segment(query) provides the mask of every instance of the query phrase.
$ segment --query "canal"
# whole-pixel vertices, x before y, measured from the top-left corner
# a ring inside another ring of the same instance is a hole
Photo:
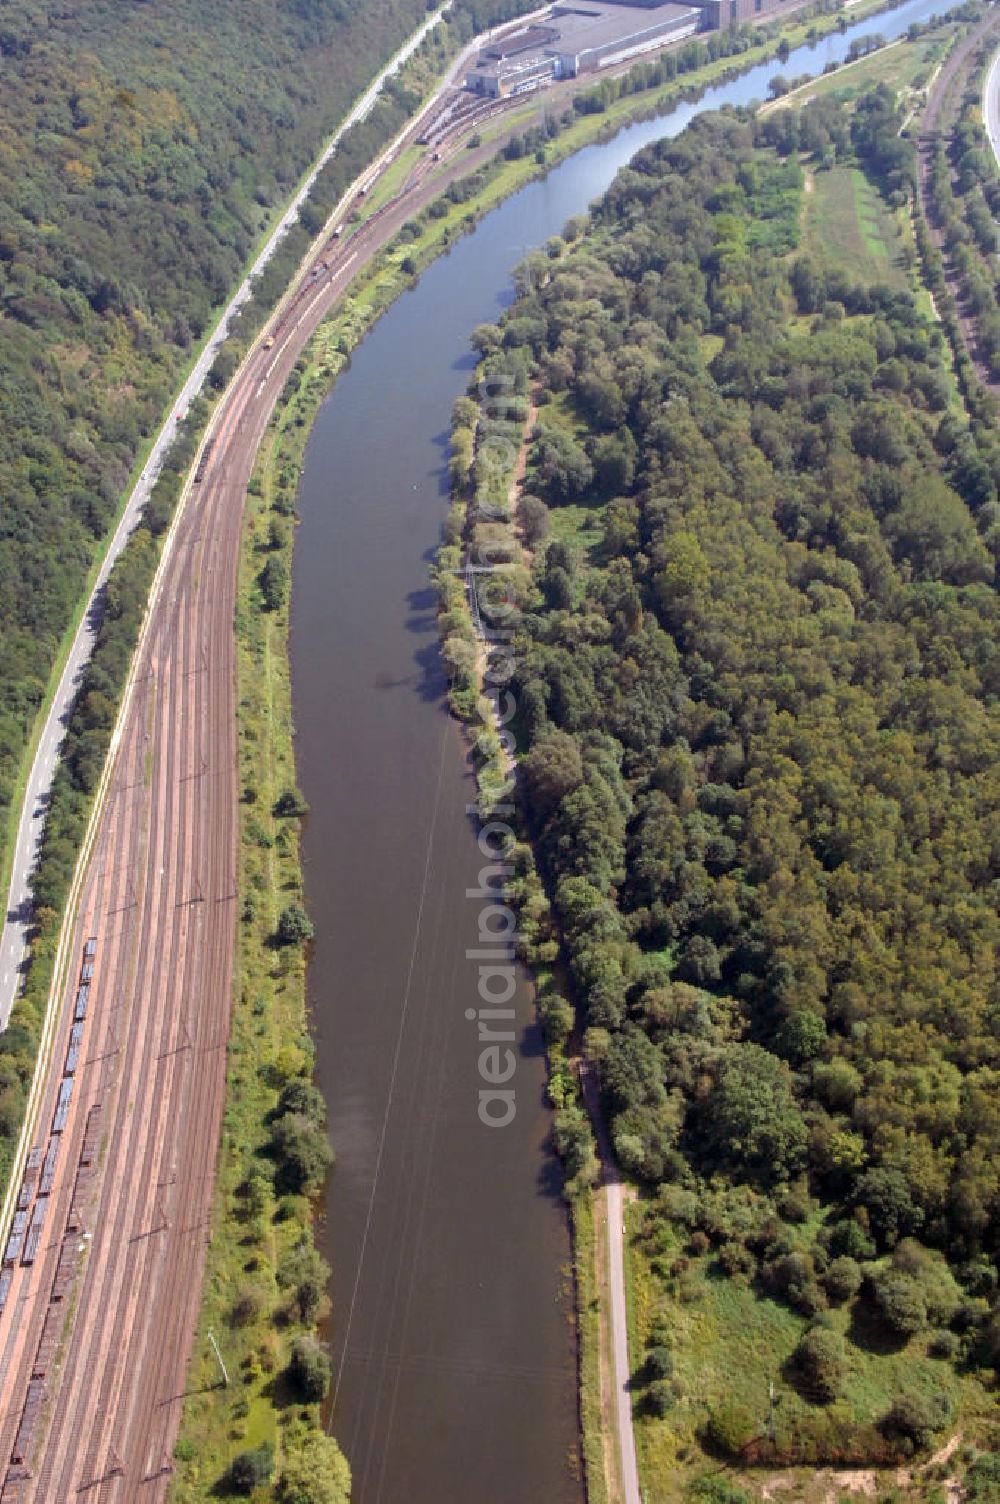
[[[337,1162],[329,1187],[321,1240],[333,1266],[334,1431],[351,1461],[357,1504],[574,1504],[583,1499],[579,1468],[569,1238],[557,1164],[549,1151],[542,1048],[525,977],[517,990],[516,1116],[507,1127],[488,1127],[479,1118],[478,1026],[465,1015],[477,1006],[479,898],[473,897],[484,861],[466,807],[474,795],[466,748],[447,712],[428,571],[446,508],[450,409],[474,370],[468,335],[508,304],[514,264],[588,206],[641,145],[678,132],[700,111],[762,98],[779,65],[772,60],[666,117],[624,129],[612,142],[586,149],[494,211],[393,306],[362,345],[321,410],[309,443],[301,489],[293,582],[291,646],[299,781],[311,808],[303,843],[307,900],[317,935],[309,980],[319,1082],[327,1099]],[[791,77],[844,58],[853,37],[875,32],[891,38],[943,8],[929,0],[915,1],[792,53],[779,71]]]

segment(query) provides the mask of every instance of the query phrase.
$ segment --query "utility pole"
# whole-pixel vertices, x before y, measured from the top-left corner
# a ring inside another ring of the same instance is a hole
[[[213,1332],[210,1328],[208,1332],[208,1337],[219,1365],[222,1375],[224,1388],[229,1386],[229,1377]]]

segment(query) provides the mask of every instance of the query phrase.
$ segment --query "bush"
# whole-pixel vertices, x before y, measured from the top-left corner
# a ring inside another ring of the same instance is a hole
[[[274,814],[278,817],[299,817],[307,814],[309,807],[300,791],[293,787],[283,791],[277,800],[274,807]]]
[[[951,1405],[947,1396],[938,1391],[928,1395],[912,1393],[897,1398],[882,1421],[882,1428],[890,1436],[898,1437],[920,1449],[927,1446],[935,1434],[946,1427],[951,1418]]]
[[[321,1402],[326,1395],[331,1377],[331,1366],[329,1357],[324,1347],[313,1337],[300,1336],[294,1340],[287,1372],[289,1382],[304,1401],[311,1402]]]
[[[822,1283],[830,1299],[839,1304],[851,1299],[857,1294],[862,1282],[862,1272],[856,1260],[845,1254],[833,1260],[823,1276]]]
[[[686,1498],[693,1504],[751,1504],[751,1496],[743,1489],[717,1473],[703,1475],[693,1481],[686,1493]]]
[[[267,1482],[272,1475],[274,1467],[274,1455],[273,1448],[269,1442],[265,1442],[261,1447],[240,1453],[232,1462],[229,1472],[229,1482],[232,1489],[239,1494],[249,1496],[256,1487]]]
[[[648,1349],[645,1365],[646,1371],[650,1379],[655,1380],[670,1379],[674,1374],[674,1362],[673,1355],[668,1346],[658,1345]]]
[[[960,1344],[957,1335],[948,1329],[941,1329],[932,1334],[928,1347],[928,1352],[931,1357],[949,1361],[953,1361],[958,1355]]]
[[[259,1285],[247,1284],[238,1289],[230,1311],[230,1321],[235,1326],[242,1326],[256,1319],[264,1309],[267,1303],[267,1294]]]
[[[673,1408],[677,1401],[677,1393],[672,1383],[668,1380],[657,1380],[648,1387],[645,1397],[645,1407],[652,1416],[663,1419]]]
[[[314,935],[313,925],[301,904],[294,902],[284,909],[279,919],[276,934],[277,943],[282,946],[290,946],[311,940]]]
[[[288,1113],[279,1118],[272,1126],[272,1151],[277,1162],[276,1189],[281,1193],[310,1195],[318,1189],[333,1160],[333,1154],[322,1128],[313,1121],[299,1113]]]
[[[739,1457],[756,1434],[758,1427],[754,1417],[746,1405],[728,1398],[710,1411],[706,1429],[706,1440],[710,1448],[728,1457]]]
[[[842,1391],[846,1377],[847,1365],[843,1339],[838,1333],[818,1327],[807,1331],[793,1355],[793,1362],[801,1381],[801,1388],[808,1398],[827,1404],[837,1398]]]

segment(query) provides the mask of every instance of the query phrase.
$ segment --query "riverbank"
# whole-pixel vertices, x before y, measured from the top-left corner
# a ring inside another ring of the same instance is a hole
[[[301,365],[295,397],[294,420],[284,422],[286,438],[293,427],[303,446],[315,411],[344,366],[349,353],[390,302],[411,284],[415,274],[441,251],[495,201],[521,184],[518,180],[537,175],[544,165],[530,159],[502,164],[507,173],[501,178],[502,171],[482,182],[475,197],[448,199],[439,214],[427,211],[414,222],[420,233],[408,235],[375,263],[344,304],[327,320]],[[243,1450],[254,1440],[254,1428],[243,1424],[241,1434],[231,1440]],[[297,465],[288,452],[282,459],[281,470],[297,476]],[[236,1426],[249,1419],[245,1416],[235,1416]],[[234,1077],[234,1088],[242,1084]]]
[[[305,1007],[305,954],[301,944],[275,945],[283,916],[300,901],[299,830],[303,807],[295,789],[287,647],[287,582],[292,546],[293,479],[302,455],[295,397],[290,393],[266,436],[247,498],[241,551],[237,613],[240,822],[240,917],[227,1090],[212,1231],[188,1402],[176,1451],[175,1500],[192,1501],[229,1491],[240,1458],[256,1457],[263,1481],[322,1433],[318,1394],[303,1406],[287,1376],[296,1345],[313,1339],[327,1308],[325,1289],[329,1274],[311,1239],[310,1196],[322,1171],[323,1153],[297,1182],[284,1176],[275,1127],[284,1102],[306,1117],[318,1137],[323,1123],[307,1082],[313,1060]],[[232,1382],[221,1387],[209,1333],[215,1335]]]

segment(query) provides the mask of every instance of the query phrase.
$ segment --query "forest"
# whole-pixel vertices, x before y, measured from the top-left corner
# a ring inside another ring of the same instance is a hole
[[[179,376],[274,210],[375,66],[421,17],[422,5],[359,5],[338,0],[272,0],[250,7],[200,0],[164,7],[84,1],[69,8],[43,0],[19,0],[0,16],[4,87],[0,108],[0,171],[8,188],[0,204],[0,480],[4,497],[0,541],[0,827],[4,830],[27,730],[41,701],[56,649],[76,606],[87,570],[117,508],[137,453],[164,414]]]
[[[1000,1058],[997,1044],[1000,836],[998,597],[1000,447],[994,430],[962,409],[942,333],[900,289],[860,283],[798,247],[807,174],[860,166],[894,209],[913,201],[916,162],[889,89],[864,94],[851,114],[829,99],[759,121],[726,111],[640,152],[596,207],[521,269],[517,299],[498,324],[477,330],[478,386],[456,408],[454,472],[469,506],[442,553],[503,564],[511,705],[524,818],[548,903],[523,879],[518,886],[528,957],[543,967],[541,1006],[555,1060],[581,1053],[598,1076],[618,1160],[642,1192],[633,1252],[644,1270],[637,1379],[646,1415],[677,1443],[656,1453],[673,1467],[689,1442],[740,1462],[897,1462],[926,1447],[959,1414],[988,1442],[987,1393],[999,1368]],[[442,632],[456,710],[474,719],[478,684],[473,632],[454,587],[443,584]],[[589,1127],[560,1066],[555,1131],[573,1194],[593,1173]],[[489,462],[528,432],[527,470],[515,502]],[[757,1394],[744,1393],[733,1357],[750,1332]],[[779,1405],[767,1416],[767,1381],[779,1381]]]
[[[335,124],[383,59],[421,19],[426,7],[412,0],[361,5],[355,0],[269,0],[249,6],[190,0],[169,7],[90,0],[66,8],[49,0],[19,0],[0,15],[4,86],[0,109],[0,171],[8,188],[0,203],[0,479],[4,497],[0,534],[0,856],[29,728],[91,563],[119,505],[134,463],[165,413],[183,372],[265,228]]]

